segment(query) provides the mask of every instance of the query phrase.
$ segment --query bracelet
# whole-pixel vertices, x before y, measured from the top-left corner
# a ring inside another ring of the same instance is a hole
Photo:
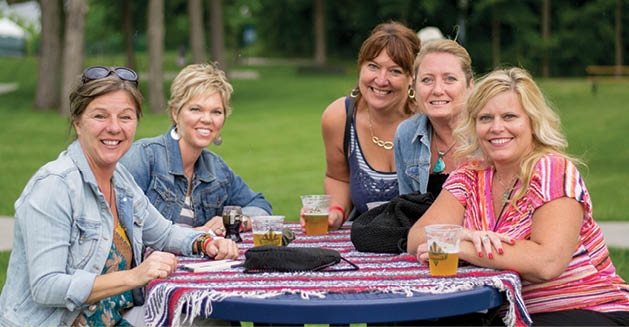
[[[212,236],[208,234],[203,234],[196,239],[193,246],[193,252],[196,254],[203,254],[207,255],[205,252],[205,242],[208,240],[213,240]]]
[[[204,242],[203,243],[203,252],[206,256],[210,257],[208,253],[207,252],[207,248],[208,244],[214,240],[213,238],[206,238]]]
[[[331,206],[329,209],[330,211],[335,210],[339,211],[342,215],[343,219],[343,223],[345,222],[347,218],[346,219],[345,211],[342,207],[338,206]]]

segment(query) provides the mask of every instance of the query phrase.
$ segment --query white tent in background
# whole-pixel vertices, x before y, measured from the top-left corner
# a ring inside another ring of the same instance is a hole
[[[0,18],[0,37],[12,38],[23,39],[26,37],[26,32],[18,25],[9,19],[7,18]]]

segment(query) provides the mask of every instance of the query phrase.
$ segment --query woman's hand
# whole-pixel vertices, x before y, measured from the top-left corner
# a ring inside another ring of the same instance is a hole
[[[479,257],[483,257],[486,252],[488,258],[492,260],[494,256],[492,248],[495,248],[498,254],[502,255],[504,252],[502,242],[505,242],[509,244],[514,244],[516,240],[504,234],[490,231],[463,229],[461,232],[460,237],[461,241],[470,241],[474,246]]]
[[[236,259],[239,254],[238,248],[236,243],[230,239],[216,238],[209,242],[205,250],[206,254],[210,257],[216,260],[227,259]]]
[[[328,216],[328,221],[329,229],[334,230],[338,229],[342,226],[344,219],[343,215],[340,211],[336,210],[330,210]]]
[[[196,230],[201,231],[207,233],[213,232],[215,235],[220,236],[224,236],[225,234],[225,229],[223,223],[222,217],[220,216],[214,216],[213,218],[208,221],[202,226],[194,228]]]
[[[177,269],[177,265],[178,261],[175,255],[171,253],[158,251],[153,251],[148,257],[144,259],[140,265],[132,269],[135,274],[135,278],[140,285],[144,285],[150,281],[157,278],[166,278]]]
[[[338,229],[342,226],[344,217],[343,216],[343,215],[340,211],[336,210],[331,210],[333,211],[329,211],[328,218],[328,226],[330,230],[334,230]],[[305,209],[301,208],[300,213],[300,224],[302,228],[302,231],[306,232],[305,231],[305,223],[304,210]]]
[[[417,261],[423,264],[428,265],[429,256],[428,251],[428,247],[427,243],[421,243],[417,248],[416,255]]]

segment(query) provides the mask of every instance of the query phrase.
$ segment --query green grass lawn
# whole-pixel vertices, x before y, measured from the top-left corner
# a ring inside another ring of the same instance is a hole
[[[223,132],[224,145],[210,148],[221,155],[236,172],[241,175],[254,190],[263,192],[273,205],[274,213],[284,215],[290,220],[297,220],[300,206],[299,194],[321,193],[325,167],[323,146],[320,131],[320,116],[327,105],[336,98],[348,93],[356,83],[355,65],[351,62],[346,75],[314,74],[302,74],[293,66],[231,67],[235,70],[255,70],[261,78],[255,80],[237,79],[232,80],[235,89],[232,102],[233,114],[228,119]],[[581,169],[594,203],[594,217],[599,220],[623,221],[627,219],[626,211],[629,207],[629,188],[624,187],[629,179],[629,170],[625,167],[629,160],[629,148],[624,143],[629,120],[626,111],[629,95],[626,84],[601,84],[596,95],[591,95],[589,83],[584,79],[540,79],[541,86],[560,113],[570,145],[568,152],[583,159],[589,165]],[[17,82],[21,85],[18,91],[0,95],[0,181],[0,216],[13,216],[13,205],[30,176],[43,164],[54,159],[70,143],[68,121],[55,113],[33,112],[37,74],[37,61],[33,58],[0,58],[0,83]],[[170,124],[166,114],[151,114],[145,102],[145,115],[139,123],[136,139],[164,133]],[[613,256],[622,276],[629,277],[629,251],[614,251]],[[123,61],[116,58],[87,58],[86,65],[103,62],[107,65],[121,65]],[[4,254],[0,253],[0,274],[6,270],[1,267]],[[146,82],[139,85],[146,94]],[[5,282],[0,275],[0,286]],[[176,68],[166,67],[167,71]]]

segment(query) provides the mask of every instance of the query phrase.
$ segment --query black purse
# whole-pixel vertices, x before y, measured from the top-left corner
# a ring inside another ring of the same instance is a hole
[[[272,272],[287,272],[310,271],[346,271],[359,270],[358,266],[342,257],[338,251],[332,249],[322,248],[279,247],[272,245],[268,245],[250,248],[245,252],[244,273]],[[342,260],[350,264],[352,268],[332,269],[326,269],[341,262]]]

